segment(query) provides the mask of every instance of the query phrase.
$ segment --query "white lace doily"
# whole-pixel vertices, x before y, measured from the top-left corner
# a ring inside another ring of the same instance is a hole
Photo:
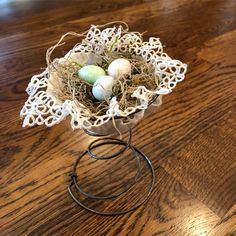
[[[184,79],[187,68],[187,65],[178,60],[171,59],[163,50],[162,44],[158,38],[150,37],[148,42],[143,42],[142,35],[137,32],[129,32],[128,29],[121,26],[116,26],[102,30],[97,26],[92,25],[88,31],[85,38],[81,43],[76,45],[71,51],[66,54],[65,59],[72,53],[81,52],[93,52],[99,54],[111,46],[117,36],[119,39],[119,43],[114,46],[113,50],[121,52],[131,52],[136,55],[141,57],[145,60],[153,65],[155,69],[155,74],[162,80],[155,91],[149,90],[143,86],[139,86],[133,93],[131,97],[135,97],[139,102],[137,106],[133,107],[129,107],[123,111],[119,109],[119,105],[115,97],[112,97],[109,107],[105,115],[95,117],[95,120],[92,121],[88,111],[81,103],[79,107],[73,100],[66,100],[62,102],[57,101],[51,94],[46,91],[48,86],[48,68],[41,74],[33,76],[26,90],[29,95],[28,99],[22,109],[20,114],[23,119],[23,127],[28,126],[41,125],[52,126],[58,123],[68,116],[71,116],[71,125],[73,129],[80,128],[90,129],[92,127],[97,127],[102,125],[112,119],[112,117],[117,116],[127,117],[132,113],[138,110],[146,110],[151,98],[154,94],[158,95],[170,93],[178,83]]]

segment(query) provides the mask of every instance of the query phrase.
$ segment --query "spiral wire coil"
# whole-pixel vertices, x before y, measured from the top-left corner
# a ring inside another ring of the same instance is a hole
[[[132,131],[133,130],[129,129],[129,136],[128,141],[124,141],[120,139],[111,137],[104,137],[104,135],[100,135],[87,130],[85,130],[86,133],[93,136],[100,136],[99,138],[93,141],[89,144],[88,149],[79,156],[74,164],[72,171],[69,175],[71,178],[71,182],[68,188],[69,193],[72,198],[78,205],[87,210],[94,213],[102,215],[106,215],[111,216],[123,214],[130,212],[136,209],[142,205],[149,197],[153,189],[154,184],[155,180],[155,175],[153,166],[151,162],[147,156],[137,148],[131,144],[132,135]],[[95,195],[87,193],[82,189],[79,183],[78,178],[76,171],[82,158],[86,155],[97,160],[106,160],[118,157],[119,156],[124,153],[129,148],[136,157],[136,174],[133,179],[128,185],[125,189],[115,194],[108,195],[101,196],[103,195]],[[75,191],[90,199],[99,200],[107,200],[117,198],[123,195],[132,189],[139,180],[141,176],[140,156],[146,162],[148,167],[151,174],[151,179],[150,184],[144,198],[140,202],[128,209],[121,210],[117,211],[102,211],[96,210],[87,206],[76,196]],[[104,156],[95,155],[94,151],[98,148],[105,145],[114,145],[123,146],[119,150],[114,153],[110,155]],[[72,189],[74,185],[75,190],[74,193]]]

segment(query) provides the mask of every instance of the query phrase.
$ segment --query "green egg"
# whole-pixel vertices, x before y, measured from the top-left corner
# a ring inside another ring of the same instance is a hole
[[[100,78],[100,77],[105,75],[105,71],[100,67],[95,65],[85,65],[87,66],[83,66],[78,72],[78,74],[81,79],[86,81],[91,84],[94,84],[96,80]]]

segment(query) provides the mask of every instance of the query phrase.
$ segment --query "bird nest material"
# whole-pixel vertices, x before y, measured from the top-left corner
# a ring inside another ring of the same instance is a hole
[[[46,57],[48,68],[41,74],[33,76],[26,91],[30,95],[21,111],[21,117],[24,117],[23,126],[43,125],[52,126],[58,123],[70,114],[71,118],[71,124],[72,128],[78,128],[89,129],[92,127],[98,127],[117,117],[121,117],[125,118],[138,111],[147,109],[153,99],[159,95],[170,93],[179,81],[183,81],[188,66],[177,60],[171,59],[163,50],[162,44],[158,38],[150,37],[148,42],[143,41],[142,33],[136,32],[130,32],[126,23],[120,23],[110,27],[92,25],[86,32],[79,34],[71,32],[63,35],[57,44],[48,49]],[[90,64],[97,65],[101,67],[106,71],[110,63],[117,58],[124,58],[130,61],[131,67],[131,74],[123,76],[115,80],[112,89],[112,97],[103,101],[97,101],[92,94],[92,85],[81,79],[78,75],[78,70],[85,65]],[[69,35],[73,35],[82,38],[82,41],[74,46],[64,57],[55,59],[51,61],[51,55],[54,50],[62,45],[64,38]]]

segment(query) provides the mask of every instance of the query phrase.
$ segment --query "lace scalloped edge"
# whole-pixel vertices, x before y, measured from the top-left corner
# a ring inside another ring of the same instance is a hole
[[[121,25],[119,27],[115,26],[110,28],[106,28],[102,30],[98,27],[93,25],[87,32],[86,37],[81,43],[77,45],[65,55],[65,57],[74,52],[89,52],[100,53],[105,50],[104,46],[109,47],[114,41],[115,37],[119,36],[119,44],[116,45],[114,50],[122,52],[133,52],[135,55],[140,56],[149,63],[153,65],[155,69],[155,73],[160,79],[160,83],[155,91],[149,90],[143,86],[140,86],[133,92],[132,97],[136,98],[139,102],[137,106],[133,107],[129,107],[122,111],[119,106],[115,96],[110,101],[109,107],[105,115],[95,117],[95,120],[91,121],[91,118],[85,107],[84,108],[78,107],[74,101],[70,100],[66,100],[62,103],[58,102],[53,96],[46,92],[48,84],[48,68],[41,74],[33,76],[26,90],[29,96],[22,109],[20,114],[23,119],[23,126],[45,125],[49,127],[59,123],[68,116],[71,116],[71,125],[73,129],[79,128],[88,129],[100,126],[104,124],[116,116],[126,117],[138,110],[146,110],[153,95],[164,95],[170,93],[176,86],[180,82],[184,80],[187,67],[187,65],[178,60],[172,59],[165,53],[163,51],[163,47],[159,39],[160,38],[150,37],[148,41],[144,42],[140,33],[134,32],[129,32],[128,29],[124,29]],[[88,44],[87,42],[91,42],[93,44]]]

